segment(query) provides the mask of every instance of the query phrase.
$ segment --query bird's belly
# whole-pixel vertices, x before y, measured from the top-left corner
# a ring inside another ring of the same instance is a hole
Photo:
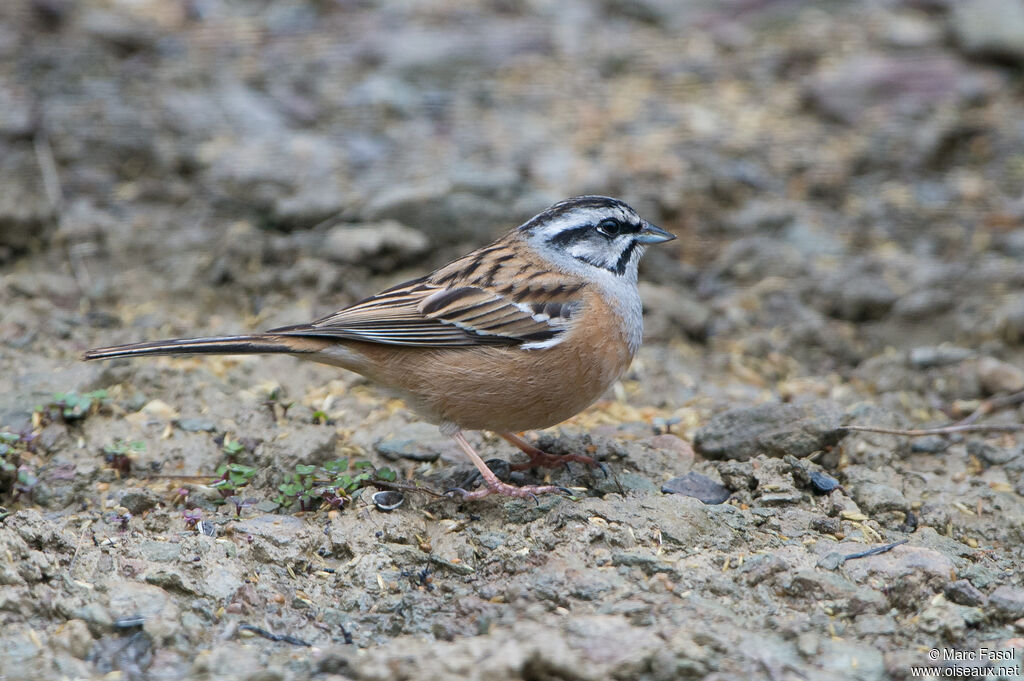
[[[570,418],[597,400],[628,366],[631,356],[628,347],[616,337],[589,346],[582,352],[563,343],[547,349],[534,350],[494,347],[427,349],[360,344],[354,350],[373,354],[372,369],[354,369],[402,396],[410,407],[426,419],[437,423],[450,422],[466,430],[517,431],[549,427]]]

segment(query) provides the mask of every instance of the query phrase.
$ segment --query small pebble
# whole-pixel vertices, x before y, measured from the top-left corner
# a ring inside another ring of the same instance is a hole
[[[830,552],[818,560],[817,566],[827,570],[835,570],[845,562],[845,559],[843,555],[837,552]]]
[[[986,599],[985,595],[967,579],[960,579],[950,583],[945,587],[944,592],[946,598],[955,603],[966,606],[979,606],[985,603]]]
[[[1012,364],[989,357],[982,357],[978,362],[978,378],[984,390],[990,394],[1015,393],[1024,390],[1024,370]]]
[[[935,435],[916,438],[911,442],[910,447],[911,451],[917,453],[938,453],[946,450],[949,445],[949,441],[943,437]]]
[[[212,420],[204,418],[184,418],[176,420],[175,425],[180,429],[189,432],[212,432],[216,430],[216,425]]]
[[[908,359],[911,367],[918,369],[925,369],[956,364],[973,357],[975,351],[965,348],[946,345],[913,348],[909,353]]]
[[[824,534],[838,534],[841,530],[841,523],[838,518],[828,517],[819,517],[813,519],[810,524],[810,528]]]
[[[683,476],[671,479],[662,485],[662,492],[666,494],[678,494],[696,498],[706,504],[712,505],[724,503],[730,497],[731,493],[727,488],[704,475],[690,472]]]
[[[825,494],[837,489],[840,485],[838,480],[827,474],[817,471],[812,471],[809,475],[811,485],[815,492],[821,494]]]

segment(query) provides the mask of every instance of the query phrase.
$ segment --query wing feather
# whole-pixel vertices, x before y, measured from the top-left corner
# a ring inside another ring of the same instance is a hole
[[[405,282],[309,324],[277,328],[269,332],[284,335],[330,337],[393,345],[420,347],[463,347],[477,345],[523,345],[529,347],[551,347],[570,329],[574,312],[580,307],[580,286],[547,285],[542,271],[523,273],[523,262],[509,255],[513,245],[506,248],[489,247],[456,261],[427,277]]]

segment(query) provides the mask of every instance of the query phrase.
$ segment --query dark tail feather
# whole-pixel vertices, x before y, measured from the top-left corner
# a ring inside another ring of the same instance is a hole
[[[288,344],[287,340],[272,335],[251,335],[243,336],[179,339],[145,342],[86,350],[83,355],[83,360],[107,359],[148,355],[210,354],[300,353],[304,350]]]

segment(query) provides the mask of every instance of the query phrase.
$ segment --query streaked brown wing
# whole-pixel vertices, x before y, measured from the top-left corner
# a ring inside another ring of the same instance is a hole
[[[484,287],[453,284],[449,286],[436,284],[425,278],[405,283],[307,325],[283,327],[269,332],[287,335],[333,337],[385,344],[424,347],[461,347],[479,345],[553,344],[568,329],[572,315],[579,303],[568,298],[564,290],[554,291],[535,290],[511,291],[512,296],[503,295]]]

